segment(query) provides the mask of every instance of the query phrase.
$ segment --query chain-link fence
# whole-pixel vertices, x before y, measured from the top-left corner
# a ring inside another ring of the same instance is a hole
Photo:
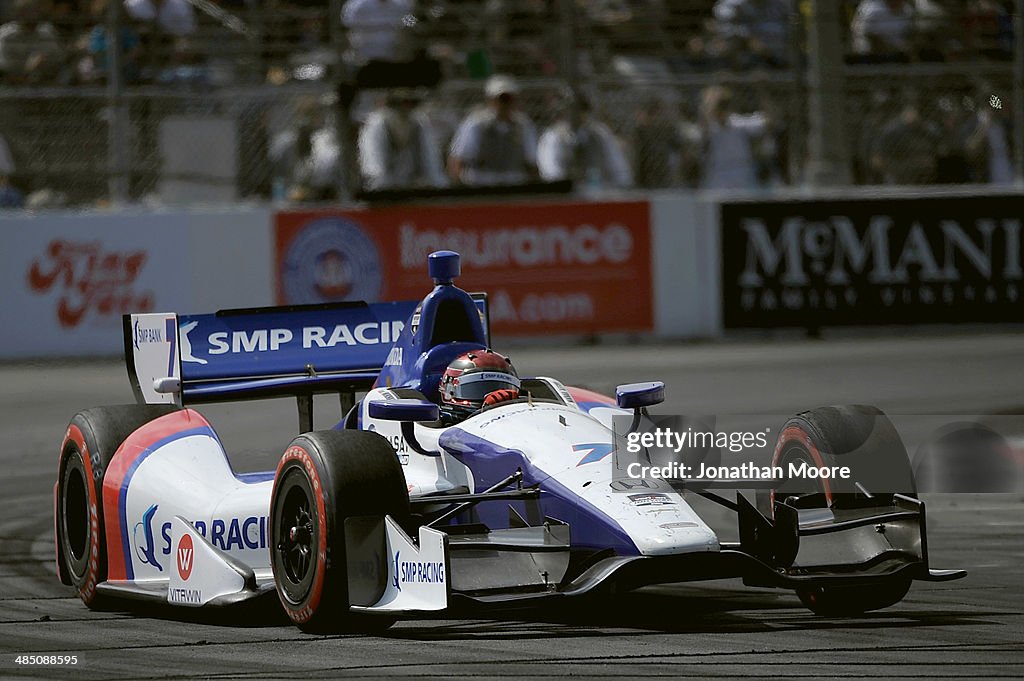
[[[86,11],[69,0],[18,0],[0,10],[0,186],[4,206],[93,205],[110,201],[215,202],[257,199],[312,201],[349,197],[362,183],[357,145],[361,129],[394,90],[368,88],[359,65],[387,50],[408,73],[423,71],[431,85],[413,92],[442,172],[457,129],[467,113],[485,107],[484,84],[492,73],[506,73],[518,78],[518,107],[541,133],[561,121],[572,141],[583,138],[574,110],[589,104],[589,119],[601,121],[629,167],[630,187],[713,187],[769,190],[813,181],[807,170],[825,139],[852,184],[1011,183],[1021,175],[1023,58],[1016,40],[1017,3],[997,1],[847,0],[832,7],[841,56],[829,62],[810,34],[822,28],[812,0],[690,0],[675,2],[513,0],[378,3],[398,8],[383,24],[360,20],[354,2],[272,1],[265,4],[202,0],[164,0],[174,11],[146,14],[147,0],[115,7],[98,0]],[[825,117],[811,95],[812,72],[836,82],[843,105]]]

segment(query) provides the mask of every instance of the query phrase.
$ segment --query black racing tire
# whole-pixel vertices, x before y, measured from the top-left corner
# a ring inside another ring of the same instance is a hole
[[[181,408],[174,405],[120,405],[88,409],[77,413],[71,420],[60,450],[58,477],[55,495],[55,527],[58,573],[62,582],[75,587],[82,601],[91,608],[98,609],[106,605],[96,592],[96,586],[106,579],[107,569],[102,493],[103,478],[114,454],[123,442],[139,427],[159,417]]]
[[[390,516],[404,525],[409,519],[409,498],[404,475],[391,444],[379,434],[363,431],[334,430],[305,433],[294,439],[282,457],[276,472],[269,515],[273,573],[279,600],[290,619],[302,630],[311,633],[380,631],[391,626],[396,619],[385,616],[350,613],[349,606],[346,546],[344,533],[345,519],[351,516]],[[383,562],[378,568],[386,572],[387,566]]]
[[[816,615],[828,617],[841,617],[861,615],[865,612],[882,609],[898,603],[906,596],[912,581],[911,577],[895,577],[879,585],[869,587],[861,586],[850,586],[812,587],[796,591],[801,603]]]
[[[780,433],[771,463],[787,470],[790,462],[807,462],[816,466],[850,466],[851,478],[807,480],[769,492],[768,499],[759,498],[759,506],[773,516],[774,501],[781,492],[785,497],[815,495],[822,505],[837,507],[854,504],[887,506],[893,502],[894,488],[903,490],[900,494],[916,496],[913,470],[903,442],[890,420],[877,407],[862,405],[846,405],[820,408],[799,414],[787,420]],[[816,614],[824,616],[848,616],[892,606],[906,595],[912,580],[908,577],[896,577],[879,585],[865,586],[817,586],[795,591],[802,603]]]
[[[770,518],[773,513],[772,502],[781,495],[798,496],[823,493],[830,505],[862,504],[868,502],[882,506],[891,504],[895,492],[908,496],[916,496],[914,473],[904,443],[888,417],[876,407],[864,405],[844,405],[820,408],[801,413],[787,420],[778,437],[772,460],[772,466],[781,466],[787,473],[789,463],[807,462],[815,466],[836,467],[849,466],[853,475],[849,478],[790,481],[779,488],[763,492],[758,497],[758,507]]]

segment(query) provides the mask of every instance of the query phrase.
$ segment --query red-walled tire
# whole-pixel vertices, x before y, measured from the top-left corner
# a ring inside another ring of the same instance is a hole
[[[104,605],[96,590],[97,585],[106,579],[107,569],[102,494],[103,477],[115,452],[129,435],[144,424],[177,409],[175,405],[119,405],[85,410],[75,415],[68,426],[60,451],[55,507],[55,521],[58,573],[63,583],[74,586],[83,602],[91,608],[100,608]]]
[[[817,494],[823,505],[837,506],[852,503],[886,506],[893,502],[894,488],[899,488],[901,494],[912,496],[916,494],[913,471],[904,445],[891,421],[875,406],[849,405],[820,408],[799,414],[785,422],[776,444],[772,464],[787,469],[790,462],[807,462],[815,466],[838,467],[850,465],[852,478],[806,481],[795,489],[780,490],[759,496],[759,508],[770,515],[774,510],[771,502],[781,493],[788,497]],[[816,587],[796,590],[801,602],[816,614],[824,616],[849,616],[887,607],[900,601],[906,594],[912,580],[908,577],[899,577],[874,586]]]
[[[879,506],[892,504],[894,490],[909,496],[917,495],[914,474],[906,449],[896,429],[882,411],[873,406],[859,405],[844,405],[816,409],[798,414],[785,422],[778,438],[772,460],[772,466],[781,466],[787,472],[789,462],[807,462],[815,466],[835,467],[850,466],[853,474],[852,478],[801,481],[792,489],[784,488],[759,494],[757,507],[770,517],[772,513],[771,501],[781,494],[789,496],[823,492],[829,504],[841,504],[854,500],[863,503],[865,489]]]
[[[306,632],[375,631],[389,627],[395,619],[384,616],[350,613],[344,521],[349,516],[391,516],[403,524],[409,517],[409,497],[403,472],[391,446],[386,439],[372,432],[343,430],[305,433],[294,439],[282,457],[276,472],[270,510],[271,561],[276,588],[283,608],[294,623]],[[387,566],[383,563],[377,568],[386,572]]]

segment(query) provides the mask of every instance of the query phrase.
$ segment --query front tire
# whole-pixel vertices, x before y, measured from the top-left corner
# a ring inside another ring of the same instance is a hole
[[[271,561],[279,599],[291,620],[306,632],[369,631],[387,629],[395,620],[385,616],[352,614],[349,609],[345,519],[354,516],[391,516],[402,524],[409,517],[409,500],[404,475],[390,443],[378,434],[362,431],[318,431],[304,434],[293,440],[280,461],[276,474],[270,509]]]
[[[849,479],[837,478],[796,481],[773,490],[759,501],[759,506],[770,518],[773,513],[772,502],[782,497],[821,494],[829,506],[841,506],[853,503],[884,506],[890,505],[896,492],[910,496],[917,495],[914,475],[906,449],[897,431],[886,415],[876,407],[864,405],[846,405],[820,408],[798,414],[786,421],[778,438],[771,465],[781,467],[788,474],[790,463],[831,468],[849,466],[852,474]]]
[[[855,616],[865,612],[882,609],[898,603],[906,596],[912,581],[910,577],[898,577],[881,585],[872,587],[854,586],[813,587],[805,589],[797,589],[797,594],[802,604],[818,616],[832,617]]]
[[[781,488],[759,497],[758,507],[769,517],[774,516],[774,502],[782,497],[803,497],[802,508],[816,502],[822,507],[840,507],[853,505],[888,506],[894,502],[894,489],[907,496],[917,495],[913,471],[903,442],[895,428],[882,411],[873,406],[850,405],[820,408],[799,414],[784,423],[771,462],[788,472],[790,462],[829,467],[851,466],[851,478],[805,480]],[[896,577],[880,585],[868,586],[819,586],[796,590],[801,602],[813,612],[822,616],[848,616],[888,607],[900,601],[906,595],[912,580],[908,577]]]
[[[106,579],[107,569],[102,493],[103,478],[110,462],[120,445],[139,427],[180,407],[172,405],[120,405],[83,410],[72,418],[61,446],[55,502],[55,525],[57,548],[58,572],[62,582],[74,586],[83,602],[90,608],[97,609],[105,605],[96,592],[97,585]]]

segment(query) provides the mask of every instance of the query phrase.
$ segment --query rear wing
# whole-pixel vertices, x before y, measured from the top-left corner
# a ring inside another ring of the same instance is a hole
[[[417,308],[418,301],[386,303],[347,302],[315,305],[224,310],[209,314],[179,316],[173,313],[128,314],[123,317],[125,358],[132,389],[138,402],[189,404],[332,392],[353,392],[370,389],[385,365],[403,360],[392,356],[392,348]],[[488,308],[486,294],[471,294],[480,312],[489,341]]]

